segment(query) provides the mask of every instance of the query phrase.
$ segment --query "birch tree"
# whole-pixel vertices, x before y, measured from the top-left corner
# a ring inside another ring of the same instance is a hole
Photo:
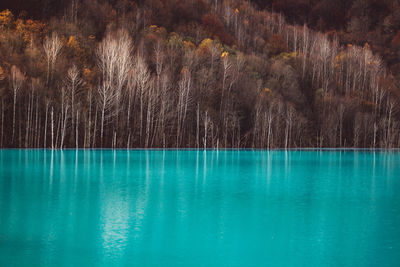
[[[46,36],[44,41],[43,46],[47,61],[47,70],[46,85],[48,85],[52,75],[54,68],[55,64],[60,53],[62,48],[62,43],[57,33],[53,32],[51,36]]]
[[[14,65],[13,65],[11,69],[11,84],[13,92],[13,114],[12,133],[12,143],[14,144],[15,127],[16,115],[16,111],[17,95],[24,83],[25,79],[25,75],[21,72],[19,68]]]
[[[68,70],[65,85],[67,92],[67,97],[69,101],[71,108],[70,107],[71,112],[70,113],[71,120],[71,141],[74,134],[73,135],[76,121],[75,119],[75,115],[77,111],[76,108],[76,99],[79,93],[80,88],[83,84],[83,80],[80,78],[80,74],[78,69],[74,63]],[[77,138],[76,135],[75,138]]]
[[[188,68],[184,67],[181,71],[181,78],[179,82],[178,83],[178,93],[177,116],[177,129],[176,142],[176,146],[179,147],[181,142],[187,113],[189,105],[189,96],[190,90],[192,85],[190,84],[192,83],[190,70]]]
[[[124,30],[118,30],[116,34],[108,33],[107,34],[96,50],[97,64],[101,72],[101,85],[99,86],[100,98],[102,113],[102,126],[101,137],[103,134],[104,118],[106,110],[112,108],[107,105],[113,104],[113,115],[116,115],[116,122],[114,125],[113,135],[116,140],[117,135],[116,130],[118,126],[119,113],[122,94],[128,80],[128,75],[132,68],[132,60],[131,55],[133,44],[129,34]],[[114,97],[115,99],[109,99],[110,96]],[[113,143],[117,143],[114,139]]]
[[[136,58],[135,65],[136,81],[138,90],[140,105],[140,116],[139,121],[140,119],[139,132],[139,139],[140,145],[142,145],[143,123],[143,119],[145,95],[149,87],[150,73],[149,71],[146,63],[142,56],[138,55]]]
[[[104,143],[104,138],[103,140],[104,134],[104,128],[105,120],[115,115],[115,109],[112,108],[116,105],[115,104],[117,99],[117,96],[118,92],[111,86],[107,82],[103,82],[102,84],[98,86],[97,90],[98,96],[98,104],[101,110],[101,126],[100,131],[101,143],[101,147],[103,147]]]

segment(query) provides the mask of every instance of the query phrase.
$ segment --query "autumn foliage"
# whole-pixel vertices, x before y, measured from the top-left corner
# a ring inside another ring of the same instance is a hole
[[[0,13],[0,127],[0,147],[49,147],[54,148],[77,147],[188,147],[205,148],[228,147],[277,148],[302,147],[382,147],[391,148],[400,146],[400,91],[398,87],[400,76],[400,21],[398,4],[389,5],[384,1],[247,1],[165,0],[135,1],[79,0],[75,6],[69,1],[36,1],[43,4],[41,10],[27,3],[18,6],[8,1]],[[375,18],[371,10],[377,10]]]

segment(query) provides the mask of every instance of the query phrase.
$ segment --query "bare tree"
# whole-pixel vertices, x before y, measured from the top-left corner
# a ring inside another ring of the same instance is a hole
[[[77,23],[77,17],[79,5],[79,0],[71,0],[70,8],[69,13],[69,20],[73,23]]]
[[[104,107],[104,105],[113,104],[113,115],[116,115],[116,122],[114,125],[114,143],[116,143],[116,135],[117,137],[116,129],[118,126],[119,113],[121,98],[123,92],[123,88],[126,86],[128,79],[128,75],[132,68],[132,59],[131,55],[133,44],[129,34],[124,30],[119,30],[116,34],[108,33],[96,50],[97,64],[101,72],[101,84],[98,88],[101,93],[100,101],[102,105],[102,112],[103,112],[112,107]],[[115,98],[111,101],[108,97],[111,96]],[[102,128],[104,122],[102,117]],[[103,130],[102,130],[101,135],[103,135]],[[103,94],[110,94],[106,96]]]
[[[144,97],[149,87],[150,73],[149,71],[146,63],[142,56],[138,55],[135,62],[135,68],[134,66],[136,77],[136,81],[138,90],[140,105],[140,121],[139,138],[140,145],[142,145],[143,124],[144,102],[145,98]]]
[[[227,52],[226,52],[224,53],[223,53],[221,57],[222,57],[223,76],[222,79],[222,91],[221,95],[220,112],[221,112],[223,108],[224,92],[225,94],[227,80],[231,70],[232,66],[232,64],[230,60]]]
[[[192,86],[191,83],[192,83],[190,70],[188,68],[184,67],[181,71],[181,78],[179,82],[178,83],[178,91],[177,120],[177,127],[176,146],[179,147],[181,142],[185,123],[187,113],[189,105],[189,96],[190,90]]]
[[[77,112],[76,107],[76,101],[80,91],[82,84],[83,86],[83,81],[80,77],[80,74],[78,69],[74,63],[68,70],[67,75],[65,82],[65,87],[67,91],[66,95],[71,108],[70,107],[71,112],[70,116],[71,118],[71,141],[74,136],[74,131],[76,134],[76,130],[73,128],[76,128],[76,118],[75,116]],[[75,140],[79,137],[75,135]]]
[[[362,115],[361,113],[357,113],[355,116],[354,121],[354,138],[353,145],[355,148],[359,147],[360,137],[362,129],[362,124],[363,120]]]
[[[62,43],[57,33],[53,32],[51,36],[46,36],[45,40],[44,41],[43,46],[47,61],[47,72],[46,85],[48,85],[57,59],[61,51],[62,45]]]
[[[131,125],[130,123],[131,119],[131,113],[133,102],[134,97],[136,92],[136,86],[135,73],[133,69],[129,72],[127,85],[126,90],[127,102],[127,107],[126,130],[128,131],[127,148],[131,147],[130,146],[130,142],[131,136],[130,137]]]
[[[34,106],[35,92],[38,87],[39,87],[39,79],[32,78],[31,83],[30,89],[30,94],[28,94],[28,100],[27,111],[25,129],[25,147],[30,147],[30,141],[31,137],[38,131],[34,131],[33,135],[31,135],[31,128],[33,127],[34,119],[33,115],[34,111]],[[37,115],[37,108],[36,110],[36,117]]]
[[[342,144],[343,134],[343,127],[344,119],[345,109],[345,105],[342,103],[340,103],[338,107],[338,111],[339,127],[339,146],[342,147],[343,143]]]
[[[115,110],[113,108],[117,99],[117,96],[118,92],[106,82],[104,82],[99,86],[98,87],[98,102],[99,106],[101,109],[101,130],[100,134],[101,138],[101,147],[103,147],[104,124],[106,119],[109,117],[111,117],[115,114]]]
[[[15,125],[16,108],[17,96],[18,92],[19,92],[23,85],[25,80],[25,75],[21,72],[19,68],[14,65],[13,65],[11,69],[11,84],[13,91],[13,117],[12,136],[12,142],[14,145]]]

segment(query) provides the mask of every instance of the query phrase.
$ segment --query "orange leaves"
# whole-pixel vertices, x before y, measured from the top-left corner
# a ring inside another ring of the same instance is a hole
[[[209,38],[206,38],[199,44],[197,52],[201,54],[202,55],[206,55],[210,54],[212,49],[215,50],[222,52],[223,51],[222,47],[220,43]]]
[[[10,26],[12,22],[14,17],[11,11],[7,9],[1,12],[0,13],[0,26]]]
[[[272,94],[272,90],[269,88],[265,88],[264,91],[266,94],[271,95]]]
[[[91,76],[92,72],[90,69],[85,67],[83,70],[83,75],[84,77],[88,77]]]
[[[223,59],[229,56],[229,53],[226,51],[224,51],[221,55],[221,59]]]
[[[335,56],[335,57],[333,61],[334,66],[337,68],[339,68],[342,63],[347,59],[347,54],[343,51],[339,53]]]
[[[44,32],[45,24],[35,20],[29,20],[31,19],[26,20],[18,19],[15,22],[16,30],[19,35],[22,36],[23,40],[27,43],[31,41],[34,36],[41,34]]]
[[[209,38],[204,39],[199,45],[198,48],[198,52],[203,55],[207,55],[209,52],[209,48],[212,44],[213,42],[214,41]]]
[[[85,67],[84,67],[82,72],[83,78],[87,86],[88,85],[90,87],[92,86],[93,82],[95,79],[95,72],[90,69],[91,68]]]
[[[190,41],[185,41],[184,39],[183,44],[184,49],[188,50],[192,50],[196,49],[196,45]]]
[[[209,38],[204,39],[201,43],[200,42],[199,49],[206,48],[210,47],[213,43],[213,40]]]
[[[67,43],[67,47],[74,49],[79,49],[79,45],[77,40],[75,36],[70,36]]]
[[[0,67],[0,81],[4,80],[6,76],[5,72],[1,66]]]
[[[165,36],[167,35],[167,31],[164,27],[160,27],[156,25],[153,25],[149,26],[149,32],[156,34],[158,36],[166,37]]]
[[[69,36],[65,43],[68,53],[78,59],[80,59],[84,57],[83,53],[84,53],[83,49],[82,49],[78,39],[77,37],[72,35],[73,36]]]

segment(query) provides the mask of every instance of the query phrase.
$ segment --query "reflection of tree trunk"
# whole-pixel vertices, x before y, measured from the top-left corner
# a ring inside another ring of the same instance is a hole
[[[52,106],[51,113],[51,149],[54,149],[54,111]]]

